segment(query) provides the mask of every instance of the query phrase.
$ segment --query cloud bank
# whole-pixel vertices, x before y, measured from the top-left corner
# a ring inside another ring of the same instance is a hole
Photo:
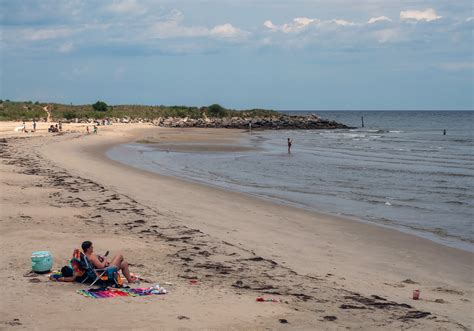
[[[423,11],[415,10],[400,11],[400,19],[403,21],[422,21],[429,22],[441,19],[442,17],[437,15],[436,11],[432,8],[430,8]]]

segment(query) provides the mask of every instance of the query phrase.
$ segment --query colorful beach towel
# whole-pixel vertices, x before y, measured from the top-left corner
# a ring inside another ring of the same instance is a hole
[[[162,294],[166,294],[167,290],[163,288],[158,285],[148,288],[110,288],[95,290],[96,289],[84,290],[79,290],[76,292],[86,297],[93,298],[108,298],[122,296],[129,296],[133,297],[153,295]]]

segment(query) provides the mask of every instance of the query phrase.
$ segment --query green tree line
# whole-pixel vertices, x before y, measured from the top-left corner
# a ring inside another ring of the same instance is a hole
[[[155,106],[141,105],[110,105],[100,100],[93,104],[89,105],[79,105],[25,101],[20,101],[0,100],[0,120],[17,120],[15,121],[25,120],[40,119],[48,117],[43,107],[48,107],[54,120],[60,120],[62,119],[71,120],[76,118],[81,119],[93,118],[94,119],[111,118],[154,119],[161,117],[175,117],[184,118],[186,117],[196,119],[207,117],[248,117],[279,116],[280,114],[274,111],[261,109],[241,110],[228,109],[218,104],[213,104],[209,106],[200,107],[180,106],[171,106],[159,105]]]

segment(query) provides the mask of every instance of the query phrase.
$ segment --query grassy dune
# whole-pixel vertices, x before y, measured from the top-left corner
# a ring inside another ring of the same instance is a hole
[[[43,119],[48,116],[43,107],[48,107],[53,120],[60,120],[64,119],[69,120],[77,118],[82,119],[91,118],[95,119],[110,118],[123,118],[127,117],[131,119],[153,119],[161,117],[187,117],[196,119],[206,117],[244,117],[277,116],[279,113],[269,110],[258,109],[242,110],[241,111],[228,109],[216,104],[205,107],[167,106],[161,105],[157,106],[137,105],[121,105],[107,106],[104,110],[100,111],[94,109],[93,105],[71,105],[52,103],[45,103],[26,101],[10,101],[1,100],[0,105],[0,121],[13,120],[22,120]]]

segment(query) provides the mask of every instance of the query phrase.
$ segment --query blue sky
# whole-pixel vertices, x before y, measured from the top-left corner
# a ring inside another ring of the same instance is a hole
[[[93,1],[79,0],[59,1],[1,0],[1,47],[0,52],[1,68],[0,99],[44,101],[80,104],[102,100],[110,104],[208,105],[216,102],[230,108],[267,108],[281,110],[418,110],[473,109],[474,75],[473,31],[474,23],[472,2],[463,0],[289,0],[285,1],[213,0],[162,1],[140,0]]]

